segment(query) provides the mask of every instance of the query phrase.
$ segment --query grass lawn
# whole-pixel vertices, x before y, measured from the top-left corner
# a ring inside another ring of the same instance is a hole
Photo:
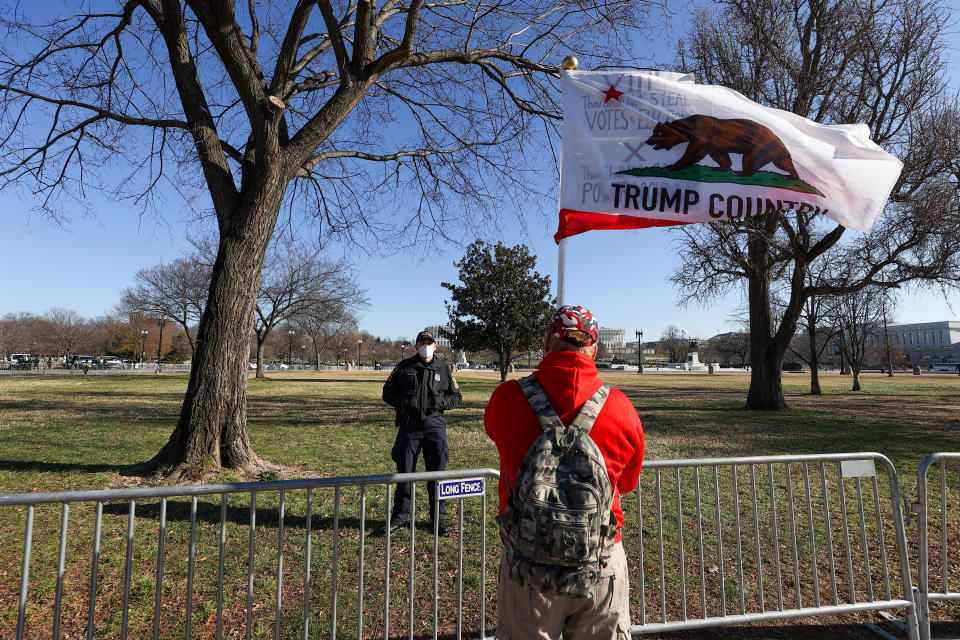
[[[944,375],[863,376],[863,392],[849,393],[850,377],[823,376],[823,397],[807,397],[808,376],[787,374],[783,384],[792,410],[780,413],[744,411],[747,375],[646,375],[607,373],[604,378],[632,398],[645,424],[648,459],[871,451],[887,455],[899,471],[902,491],[913,496],[916,466],[927,453],[960,450],[960,377]],[[153,481],[122,476],[123,468],[151,457],[168,439],[186,386],[186,376],[92,376],[0,378],[0,493],[15,493],[150,485]],[[392,410],[379,400],[385,372],[279,372],[264,380],[249,379],[248,422],[251,440],[260,457],[288,466],[288,476],[351,476],[392,472],[390,454],[394,435]],[[365,492],[366,511],[359,510],[360,490],[343,489],[338,510],[337,537],[340,566],[335,576],[332,566],[334,492],[312,495],[313,536],[310,637],[332,637],[334,577],[337,583],[337,635],[383,637],[385,544],[378,534],[385,514],[383,490]],[[252,637],[272,637],[276,591],[282,592],[282,638],[301,633],[306,492],[285,495],[285,537],[280,542],[277,492],[258,494]],[[433,541],[423,529],[417,533],[412,578],[408,532],[396,535],[391,546],[390,635],[409,635],[408,600],[413,589],[415,636],[431,633]],[[451,468],[498,467],[495,449],[483,433],[482,410],[499,377],[491,372],[463,372],[458,377],[465,400],[460,409],[447,413]],[[120,637],[128,505],[105,504],[96,609],[97,637]],[[248,581],[249,494],[228,498],[223,616],[224,637],[244,637]],[[191,620],[193,637],[215,637],[220,497],[198,499],[196,573]],[[93,507],[77,504],[71,510],[64,589],[62,634],[83,636],[89,603]],[[49,637],[60,520],[60,506],[37,508],[27,623],[27,637]],[[130,590],[130,638],[152,634],[159,503],[138,504]],[[169,503],[160,637],[183,637],[190,500]],[[25,509],[7,509],[0,516],[0,637],[9,637],[15,627]],[[455,634],[450,612],[457,605],[456,574],[457,537],[439,541],[440,633]],[[479,552],[467,549],[464,576],[465,635],[476,637],[479,617]],[[779,626],[693,633],[687,637],[798,637],[800,626]],[[487,563],[487,634],[492,633],[498,553],[492,552]],[[837,636],[858,638],[861,630],[848,617],[823,619]],[[466,527],[479,529],[479,502],[464,502]],[[491,484],[487,544],[498,551],[493,515],[495,491]],[[933,613],[939,621],[960,617],[957,605],[938,605]],[[358,572],[355,559],[363,543],[367,573]],[[215,481],[235,482],[238,476],[223,472]],[[916,541],[916,519],[908,526],[908,540]],[[284,549],[283,571],[277,574],[279,545]],[[365,612],[362,630],[357,622],[361,602]],[[861,620],[877,622],[876,614],[863,614]]]

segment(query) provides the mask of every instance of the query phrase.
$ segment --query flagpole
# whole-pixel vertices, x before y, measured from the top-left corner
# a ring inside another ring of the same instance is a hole
[[[557,288],[557,302],[558,308],[564,305],[565,291],[565,274],[566,258],[567,238],[562,238],[558,244],[558,265]],[[569,71],[578,69],[578,61],[576,57],[572,55],[568,55],[561,61],[561,69]],[[562,164],[562,155],[561,157],[561,166]]]
[[[566,257],[567,237],[560,240],[558,247],[558,266],[557,289],[557,304],[558,308],[564,305],[565,281],[565,267]]]

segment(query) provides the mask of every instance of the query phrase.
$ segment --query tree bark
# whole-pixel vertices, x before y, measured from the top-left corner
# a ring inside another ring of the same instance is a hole
[[[266,465],[252,450],[246,428],[246,399],[249,340],[264,257],[276,220],[287,182],[278,178],[272,184],[258,185],[259,197],[246,197],[226,225],[221,222],[221,236],[206,307],[198,328],[195,357],[179,420],[166,445],[149,461],[130,470],[134,473],[146,473],[165,467],[200,473],[221,467],[249,471]]]
[[[810,357],[809,362],[811,370],[810,379],[810,395],[822,395],[818,374],[819,366],[818,352],[816,342],[816,327],[811,320],[808,324],[808,342],[810,350]]]
[[[857,368],[853,368],[853,380],[852,391],[861,391],[861,386],[859,376],[860,370]]]
[[[258,334],[257,339],[257,351],[256,362],[257,368],[255,377],[262,379],[266,377],[263,371],[263,350],[265,339],[262,339]]]
[[[770,348],[772,343],[767,343],[754,350],[751,360],[751,382],[745,407],[749,409],[760,410],[776,410],[780,411],[789,409],[783,394],[781,377],[784,353],[782,349]]]
[[[750,313],[751,380],[745,408],[757,410],[785,410],[789,408],[783,395],[781,376],[786,343],[775,339],[772,334],[773,320],[771,312],[771,272],[769,265],[770,237],[776,214],[772,214],[756,225],[755,233],[751,233],[748,242],[748,257],[751,268],[748,280],[748,297]]]

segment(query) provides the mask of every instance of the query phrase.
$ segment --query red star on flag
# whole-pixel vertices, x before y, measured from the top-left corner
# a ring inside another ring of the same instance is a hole
[[[611,99],[619,101],[624,92],[620,91],[616,89],[615,85],[611,85],[611,87],[603,92],[606,97],[604,103],[608,103]]]

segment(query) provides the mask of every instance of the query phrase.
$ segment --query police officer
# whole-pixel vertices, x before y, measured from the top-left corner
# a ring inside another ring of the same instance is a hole
[[[421,331],[414,342],[418,353],[398,363],[384,384],[382,399],[396,409],[397,437],[391,453],[399,474],[414,472],[419,454],[423,452],[427,471],[444,470],[448,459],[448,448],[443,411],[457,407],[462,399],[461,393],[448,365],[435,354],[435,338],[429,331]],[[392,533],[406,525],[409,519],[411,483],[404,483],[397,486],[389,528]],[[440,536],[448,534],[445,522],[445,501],[440,501],[437,528]],[[431,521],[434,514],[436,483],[432,481],[428,484]]]

